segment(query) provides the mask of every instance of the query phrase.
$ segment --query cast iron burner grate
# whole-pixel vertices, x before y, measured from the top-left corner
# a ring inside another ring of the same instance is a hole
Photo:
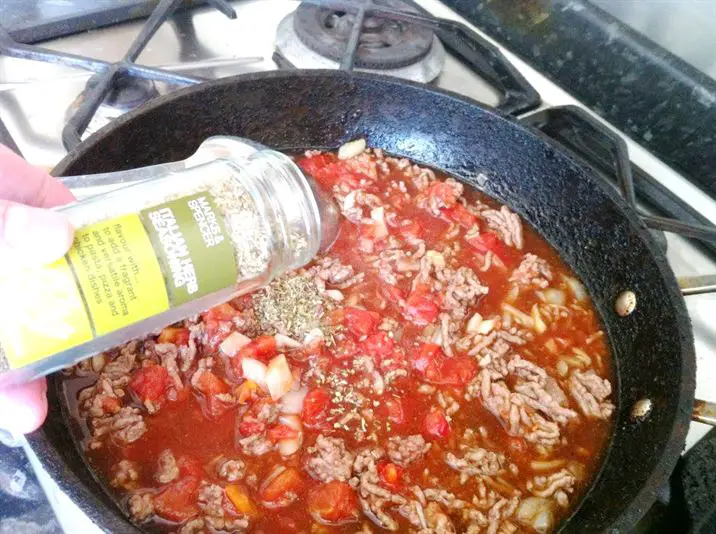
[[[395,7],[398,3],[385,1],[380,5],[368,0],[308,0],[308,4],[319,6],[343,15],[345,31],[350,30],[340,57],[340,69],[354,70],[364,30],[372,31],[375,21],[382,20],[385,27],[414,27],[413,34],[434,33],[454,55],[501,93],[502,97],[498,109],[507,114],[523,113],[539,106],[541,97],[506,59],[499,50],[465,25],[431,16],[426,10],[413,6],[413,11],[404,11]],[[191,85],[206,80],[160,69],[137,65],[135,61],[159,27],[183,4],[184,0],[161,0],[121,61],[114,63],[58,52],[35,46],[15,42],[7,32],[0,26],[0,54],[32,60],[58,63],[91,71],[95,73],[88,82],[83,98],[63,129],[62,142],[69,151],[78,145],[84,132],[103,101],[123,78],[129,77],[168,83],[180,86]],[[207,0],[209,4],[234,19],[236,14],[225,0]],[[276,62],[281,68],[292,66],[278,56]],[[366,26],[366,18],[370,19]]]
[[[425,57],[430,50],[433,40],[433,32],[428,28],[396,20],[373,16],[366,16],[363,21],[355,57],[355,67],[370,69],[395,69],[410,65]],[[294,28],[300,40],[315,52],[334,61],[340,61],[346,48],[356,21],[356,15],[348,12],[302,3],[297,9],[293,18]],[[418,13],[411,6],[399,0],[376,0],[376,4],[405,12]]]
[[[337,18],[328,17],[335,25],[341,25],[341,35],[348,35],[340,57],[340,69],[352,71],[361,57],[361,42],[362,34],[373,31],[377,19],[387,28],[397,24],[415,27],[414,33],[432,32],[450,52],[503,94],[498,109],[504,113],[517,116],[538,107],[541,102],[539,95],[497,48],[468,27],[458,22],[435,17],[408,0],[323,0],[307,0],[303,3],[318,7],[317,12],[335,13]],[[532,115],[525,120],[537,125],[567,118],[572,123],[570,127],[576,134],[569,146],[588,159],[593,166],[614,168],[621,195],[650,228],[672,232],[701,240],[711,253],[716,253],[716,228],[667,189],[653,180],[645,180],[638,174],[640,190],[665,216],[644,215],[637,211],[634,176],[623,139],[579,109],[555,108]],[[128,77],[184,85],[191,85],[205,80],[160,69],[137,65],[135,61],[160,26],[183,4],[185,0],[161,0],[120,62],[111,63],[15,42],[7,32],[0,26],[0,54],[26,59],[58,63],[95,72],[87,84],[83,98],[63,130],[63,144],[70,150],[80,143],[82,135],[99,107],[117,85]],[[234,19],[237,14],[225,0],[207,0],[208,4]],[[276,62],[281,66],[291,67],[286,61]],[[412,9],[401,8],[406,2]],[[583,139],[591,141],[584,146]]]

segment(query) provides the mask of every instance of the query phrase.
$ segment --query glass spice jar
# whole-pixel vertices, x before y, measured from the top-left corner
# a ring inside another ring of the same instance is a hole
[[[43,376],[129,340],[140,337],[244,293],[255,290],[282,273],[304,266],[321,250],[327,249],[336,237],[339,213],[333,202],[308,179],[288,156],[235,137],[214,137],[206,140],[193,157],[183,161],[101,176],[122,186],[60,208],[77,230],[72,248],[64,257],[51,265],[4,269],[0,274],[0,385],[16,383]]]

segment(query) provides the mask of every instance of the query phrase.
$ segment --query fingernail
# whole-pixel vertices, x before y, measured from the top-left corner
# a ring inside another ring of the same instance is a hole
[[[71,225],[64,215],[50,210],[35,208],[19,204],[11,204],[6,211],[2,236],[12,260],[34,264],[48,264],[62,257],[72,244],[73,232]]]

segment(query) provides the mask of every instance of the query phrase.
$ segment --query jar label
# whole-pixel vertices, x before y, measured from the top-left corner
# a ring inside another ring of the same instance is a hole
[[[158,205],[140,212],[104,221],[78,230],[72,247],[65,257],[49,266],[26,268],[18,276],[17,272],[0,281],[1,295],[17,305],[0,307],[0,342],[10,368],[16,369],[158,314],[192,300],[233,285],[238,273],[232,245],[222,218],[211,195],[203,192]]]

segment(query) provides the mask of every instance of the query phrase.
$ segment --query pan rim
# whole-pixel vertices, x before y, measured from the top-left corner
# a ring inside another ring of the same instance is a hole
[[[678,325],[681,346],[682,374],[677,402],[680,410],[674,417],[674,423],[665,444],[659,461],[642,487],[612,526],[615,530],[625,530],[634,525],[654,501],[659,490],[673,470],[683,448],[691,412],[683,407],[693,405],[695,385],[694,372],[687,373],[683,370],[695,370],[695,355],[693,335],[684,300],[678,288],[674,274],[667,262],[665,256],[654,242],[643,223],[632,213],[622,198],[613,191],[602,188],[610,200],[615,204],[634,232],[640,237],[654,258],[666,293],[678,317],[685,318]],[[564,159],[587,174],[592,174],[567,151],[554,145],[544,134],[533,128],[520,123],[517,119],[503,114],[491,106],[480,104],[464,96],[453,92],[428,88],[421,84],[399,80],[384,75],[323,70],[305,71],[275,71],[245,74],[204,83],[200,85],[187,87],[156,99],[141,107],[115,120],[112,124],[120,126],[147,112],[190,94],[198,93],[212,88],[231,85],[237,82],[263,79],[304,78],[308,79],[330,77],[344,80],[361,79],[376,80],[385,85],[408,86],[441,94],[468,105],[473,106],[509,123],[514,127],[525,130],[554,149]],[[52,171],[54,175],[62,175],[80,154],[112,134],[114,127],[98,131],[69,153]],[[606,464],[611,448],[611,439],[602,464]],[[590,496],[588,492],[583,498],[580,505]],[[598,178],[589,176],[596,183],[600,182]],[[31,441],[36,437],[33,433]]]

